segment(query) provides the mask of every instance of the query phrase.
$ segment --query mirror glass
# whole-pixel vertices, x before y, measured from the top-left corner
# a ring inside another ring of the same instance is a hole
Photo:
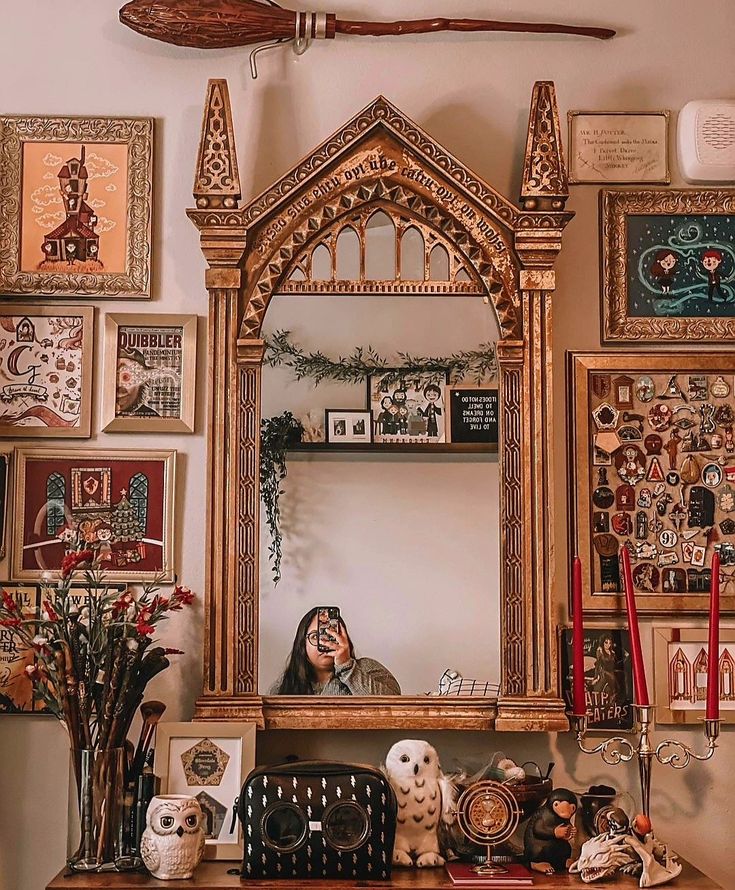
[[[458,680],[477,681],[473,694],[496,694],[499,677],[499,478],[497,453],[344,452],[338,448],[289,451],[280,507],[283,547],[282,580],[274,586],[269,558],[270,534],[261,508],[259,693],[277,695],[300,622],[315,607],[337,607],[349,640],[334,641],[348,657],[350,640],[358,666],[353,688],[362,690],[360,674],[367,673],[372,694],[469,694],[471,686]],[[444,356],[496,342],[499,335],[494,309],[479,296],[278,294],[269,305],[263,332],[266,339],[278,330],[289,330],[291,340],[309,352],[320,351],[333,360],[368,345],[391,360],[400,352],[422,357]],[[262,415],[265,419],[289,410],[307,426],[318,423],[323,429],[325,409],[367,410],[369,382],[354,385],[330,381],[296,380],[290,368],[263,368]],[[399,261],[403,277],[424,278],[424,263],[438,280],[448,280],[446,251],[434,249],[426,259],[414,233],[398,260],[393,251],[392,221],[388,225],[368,225],[367,236],[391,255],[374,261],[377,275],[388,276]],[[301,651],[311,647],[318,658],[319,630],[317,616],[302,629]],[[359,245],[351,243],[349,230],[343,230],[347,254],[335,263],[353,270],[359,263]],[[310,668],[311,694],[346,694],[329,682],[315,680]],[[330,278],[329,261],[323,259],[318,274]]]

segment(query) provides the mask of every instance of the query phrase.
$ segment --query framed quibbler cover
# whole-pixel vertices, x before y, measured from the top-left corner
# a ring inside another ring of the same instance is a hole
[[[583,562],[584,611],[611,613],[625,611],[618,554],[623,545],[629,548],[638,610],[644,613],[706,613],[709,605],[712,554],[719,549],[724,583],[735,573],[735,354],[709,352],[627,353],[568,353],[570,442],[569,459],[571,521],[570,548]],[[735,611],[735,584],[722,583],[721,609]]]
[[[59,570],[64,555],[69,528],[79,531],[86,542],[95,547],[102,563],[107,566],[106,577],[111,581],[159,580],[166,583],[174,580],[173,551],[173,504],[176,451],[20,449],[15,450],[15,524],[12,548],[12,576],[18,580],[41,579],[45,570]]]
[[[628,629],[600,624],[594,625],[584,624],[584,665],[586,709],[588,720],[588,729],[631,731],[634,725],[632,672],[629,634]],[[562,695],[569,709],[573,707],[573,660],[572,651],[573,631],[572,627],[563,627],[560,636],[562,672]]]
[[[92,369],[94,338],[94,308],[71,306],[48,307],[29,303],[25,304],[0,304],[0,436],[21,437],[89,437],[91,433]]]
[[[42,702],[35,701],[33,695],[33,685],[26,673],[26,667],[34,663],[34,651],[30,648],[24,648],[11,628],[0,627],[0,715],[17,714],[47,713]],[[33,619],[38,617],[41,601],[41,586],[34,584],[19,584],[8,581],[0,583],[0,588],[10,595],[20,607],[25,619]]]
[[[0,293],[21,294],[41,294],[57,297],[150,297],[153,119],[0,116],[0,180],[3,198],[0,202]]]
[[[160,722],[157,727],[154,770],[161,782],[160,794],[187,794],[197,799],[205,816],[205,859],[240,860],[243,854],[242,827],[235,817],[235,805],[248,775],[255,766],[256,725],[252,723],[174,723]]]
[[[653,631],[656,702],[655,717],[657,723],[684,725],[701,723],[706,709],[708,665],[708,631],[706,627],[654,626]],[[735,723],[735,627],[721,627],[719,631],[719,668],[718,672],[720,717],[724,723]]]
[[[731,190],[602,190],[600,196],[602,271],[602,342],[626,341],[631,342],[724,342],[735,340],[735,192]]]
[[[106,314],[105,319],[105,349],[102,424],[106,431],[175,432],[194,432],[197,316],[147,314]]]

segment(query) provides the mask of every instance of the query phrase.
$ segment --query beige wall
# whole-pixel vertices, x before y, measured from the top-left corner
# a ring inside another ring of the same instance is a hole
[[[530,90],[535,79],[555,79],[563,115],[568,108],[680,108],[688,99],[721,97],[732,91],[732,41],[735,7],[729,0],[696,4],[679,0],[600,2],[495,2],[491,15],[612,24],[621,35],[609,44],[557,37],[443,35],[397,40],[346,40],[314,47],[300,60],[281,48],[260,56],[260,81],[249,81],[246,51],[196,52],[155,44],[125,30],[117,22],[117,0],[67,4],[50,12],[47,0],[27,0],[4,12],[0,35],[0,110],[10,113],[149,115],[157,119],[156,202],[154,295],[148,310],[206,314],[202,261],[193,227],[186,219],[206,78],[228,77],[235,111],[244,191],[249,196],[260,190],[381,92],[501,191],[516,198]],[[39,718],[0,719],[0,786],[4,791],[0,823],[0,886],[5,890],[39,890],[63,860],[66,763],[64,736],[57,725]],[[654,779],[653,815],[661,833],[699,866],[730,888],[735,884],[732,857],[733,736],[726,731],[716,761],[677,774],[659,767]],[[563,350],[599,347],[596,187],[577,187],[570,203],[579,215],[569,228],[559,266],[559,288],[555,300],[557,367],[556,390],[557,494],[559,586],[563,589],[566,557],[565,522]],[[567,736],[436,733],[432,737],[448,763],[479,760],[500,748],[519,759],[554,760],[557,783],[579,788],[601,779],[634,786],[633,771],[604,769],[599,760],[579,755]],[[180,450],[178,557],[181,578],[200,591],[203,577],[203,492],[202,367],[196,436],[152,438],[98,434],[89,444],[98,447],[174,447]],[[377,761],[398,733],[283,733],[269,733],[260,739],[259,757],[268,760],[290,753]],[[199,688],[200,621],[198,613],[169,626],[168,637],[188,653],[150,692],[168,701],[170,719],[187,719]],[[429,11],[422,0],[335,0],[322,8],[357,17],[421,16]],[[483,0],[461,0],[450,11],[475,16],[490,13]],[[112,301],[103,310],[128,311],[131,305]]]

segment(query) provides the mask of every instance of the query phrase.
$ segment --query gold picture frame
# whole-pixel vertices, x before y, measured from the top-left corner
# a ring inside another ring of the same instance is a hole
[[[735,232],[735,191],[720,189],[684,189],[604,190],[600,190],[601,271],[601,337],[603,343],[683,342],[706,343],[734,341],[735,337],[735,248],[731,245]],[[720,256],[716,269],[705,267],[705,254]]]
[[[653,642],[655,697],[656,706],[655,715],[657,723],[683,726],[701,724],[706,706],[706,685],[697,691],[695,658],[688,658],[687,653],[694,655],[692,644],[701,644],[701,650],[708,651],[708,627],[678,626],[656,626],[652,628]],[[729,692],[725,692],[726,697],[723,701],[724,670],[720,671],[720,717],[723,723],[730,724],[735,723],[735,626],[721,627],[719,632],[721,664],[725,667],[724,656],[728,652]],[[672,663],[678,654],[672,651],[680,643],[684,656],[680,671],[675,671],[672,677]],[[685,702],[684,706],[675,707],[674,700]],[[673,687],[675,682],[679,689],[675,692]]]
[[[668,141],[670,114],[669,110],[637,111],[595,111],[576,110],[567,112],[569,148],[569,184],[595,184],[618,185],[639,183],[668,184],[671,180],[668,151]]]
[[[724,572],[729,574],[735,564],[735,470],[727,459],[735,445],[713,419],[735,418],[735,354],[720,352],[567,352],[569,447],[570,556],[579,554],[583,568],[583,603],[585,614],[611,615],[625,613],[618,553],[623,544],[630,544],[638,611],[643,614],[706,614],[709,607],[709,569],[715,541],[707,530],[716,528]],[[724,587],[721,597],[722,612],[735,612],[735,587]],[[699,406],[708,406],[702,418],[711,416],[717,433],[701,432]],[[638,526],[640,512],[646,516],[645,525]],[[677,386],[685,395],[676,397]]]
[[[242,827],[237,819],[231,831],[233,808],[248,775],[255,765],[256,724],[242,722],[159,722],[156,732],[154,772],[161,780],[160,794],[189,794],[198,799],[205,813],[206,825],[219,824],[218,839],[210,837],[206,839],[204,858],[210,860],[241,860],[243,853]],[[202,760],[207,770],[200,783],[195,782],[196,767],[192,765],[198,744],[202,750]]]
[[[105,341],[101,427],[107,432],[194,432],[197,335],[197,316],[168,314],[109,314],[105,315]],[[121,402],[123,398],[130,404],[121,410]],[[121,349],[127,352],[121,359]]]
[[[90,545],[95,545],[109,581],[133,583],[156,580],[162,583],[173,583],[175,576],[173,535],[176,450],[17,448],[15,452],[14,489],[14,522],[11,561],[12,577],[18,581],[41,580],[45,572],[59,570],[65,549],[61,536],[66,528],[77,529]]]
[[[91,434],[95,308],[90,306],[53,306],[25,303],[0,303],[0,320],[4,333],[0,346],[0,363],[6,383],[0,384],[0,437],[24,437],[89,438]],[[22,408],[13,408],[16,400]]]
[[[150,298],[153,146],[153,118],[60,117],[0,116],[0,177],[3,199],[0,203],[0,294],[39,294],[57,297]]]

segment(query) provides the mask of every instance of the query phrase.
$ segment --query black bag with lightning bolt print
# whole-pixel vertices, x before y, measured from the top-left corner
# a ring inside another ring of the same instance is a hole
[[[242,877],[255,879],[306,878],[377,880],[390,879],[396,824],[396,801],[392,788],[382,772],[369,766],[319,761],[297,761],[275,766],[255,768],[247,777],[239,799],[238,814],[243,826],[244,856],[241,871]]]

